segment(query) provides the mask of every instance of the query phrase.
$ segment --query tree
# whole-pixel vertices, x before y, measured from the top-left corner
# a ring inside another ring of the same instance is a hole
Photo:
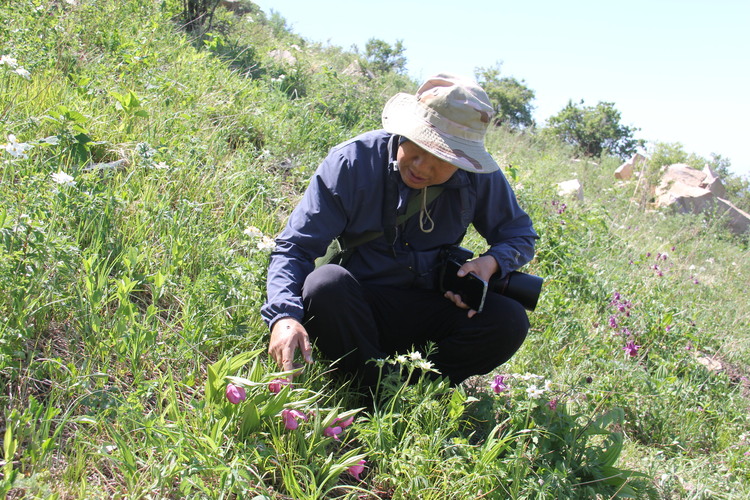
[[[518,129],[535,126],[532,116],[533,107],[530,102],[535,98],[535,93],[524,84],[523,80],[519,81],[512,77],[500,77],[500,62],[493,67],[487,68],[476,68],[475,73],[478,83],[482,86],[489,97],[496,114],[494,119],[495,125],[507,124],[512,128]]]
[[[624,159],[633,155],[639,147],[644,147],[645,141],[634,139],[633,135],[638,129],[625,126],[620,123],[621,115],[610,102],[600,102],[594,107],[584,105],[582,99],[578,105],[569,100],[565,108],[548,120],[548,132],[565,142],[576,147],[579,153],[586,156],[599,157],[605,151]]]
[[[197,31],[201,29],[207,20],[210,27],[214,12],[219,3],[219,0],[183,0],[183,14],[185,21],[185,27],[187,31]]]
[[[367,41],[365,48],[366,66],[371,70],[376,73],[382,74],[392,72],[399,74],[405,74],[406,58],[403,54],[405,49],[401,40],[396,41],[394,47],[381,39],[372,38]]]

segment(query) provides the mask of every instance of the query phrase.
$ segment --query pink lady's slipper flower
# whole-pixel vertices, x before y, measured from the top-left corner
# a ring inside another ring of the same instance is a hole
[[[233,404],[237,404],[246,399],[246,392],[244,388],[233,384],[229,383],[226,389],[226,397],[229,402]]]
[[[307,421],[307,416],[300,411],[292,409],[284,409],[281,413],[282,419],[284,423],[286,429],[290,430],[294,430],[298,428],[299,424],[298,418],[304,421]]]
[[[340,426],[329,426],[324,429],[323,434],[323,435],[327,437],[332,437],[336,440],[339,440],[338,435],[339,434],[343,432],[343,428]]]
[[[361,481],[360,475],[364,472],[366,461],[362,458],[357,465],[352,466],[348,468],[348,473],[352,476],[358,481]]]
[[[324,428],[323,435],[327,437],[332,437],[336,440],[339,440],[338,435],[342,433],[344,429],[353,423],[354,416],[352,416],[343,420],[339,418],[334,419],[334,425]]]
[[[632,357],[638,356],[637,355],[638,351],[641,346],[637,345],[636,345],[634,341],[629,341],[623,349],[625,351]]]
[[[497,394],[507,390],[507,386],[504,382],[504,376],[500,375],[495,375],[494,379],[491,385],[492,390]]]
[[[274,379],[273,381],[269,382],[268,387],[269,391],[273,394],[278,394],[282,389],[286,385],[290,385],[290,381],[286,379],[280,378],[278,379]]]

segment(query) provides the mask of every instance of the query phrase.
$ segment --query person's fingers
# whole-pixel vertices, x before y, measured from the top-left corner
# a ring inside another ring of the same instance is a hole
[[[311,344],[309,340],[309,336],[305,334],[302,336],[300,348],[304,361],[309,364],[313,363],[312,352],[312,348]]]
[[[283,371],[289,371],[294,369],[293,363],[294,359],[294,355],[295,347],[290,345],[282,349],[281,355],[281,359],[279,365]]]
[[[450,300],[457,306],[464,309],[469,309],[469,306],[463,302],[460,296],[460,295],[454,293],[450,291],[446,291],[444,295],[444,296]]]
[[[446,291],[444,296],[453,302],[457,306],[463,309],[468,309],[468,315],[467,313],[468,318],[472,318],[478,312],[472,308],[468,305],[464,303],[459,295],[449,291]]]

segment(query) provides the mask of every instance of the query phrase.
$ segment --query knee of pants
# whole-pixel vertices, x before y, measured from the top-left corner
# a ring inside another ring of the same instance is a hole
[[[496,352],[514,353],[523,343],[527,335],[530,325],[527,313],[521,304],[511,299],[501,296],[497,296],[493,309],[496,311],[492,320],[495,326],[496,333],[493,337],[496,344],[499,348]]]
[[[340,266],[331,264],[327,264],[316,269],[307,277],[303,285],[302,292],[303,301],[306,309],[312,306],[317,309],[333,307],[340,307],[347,297],[351,296],[354,289],[358,288],[358,283],[354,277],[344,268]]]

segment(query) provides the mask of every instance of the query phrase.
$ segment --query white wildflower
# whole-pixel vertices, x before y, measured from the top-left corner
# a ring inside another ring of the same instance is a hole
[[[261,238],[264,236],[261,230],[255,226],[251,226],[247,228],[243,231],[244,235],[254,238]]]
[[[530,385],[526,390],[528,397],[535,399],[542,395],[544,393],[544,389],[540,389],[535,385]]]
[[[406,363],[407,362],[407,358],[405,355],[401,354],[402,355],[398,355],[395,359],[395,363],[402,364],[402,365]]]
[[[425,360],[420,360],[416,362],[415,363],[415,367],[422,370],[427,371],[433,371],[434,367],[433,363],[429,361]]]
[[[1,56],[0,57],[0,65],[6,65],[14,69],[17,67],[17,60],[14,58],[8,55],[3,55]]]
[[[31,76],[30,72],[22,67],[20,67],[16,69],[15,68],[14,72],[26,79],[29,80],[31,79]]]
[[[408,354],[409,358],[409,359],[413,361],[421,360],[422,358],[422,356],[420,352],[419,351],[415,351]]]
[[[162,170],[166,170],[170,168],[169,165],[163,162],[159,162],[155,164],[152,166],[156,169]]]
[[[257,247],[259,250],[269,252],[275,250],[275,242],[271,237],[263,236],[261,240],[257,243]]]
[[[385,364],[386,360],[382,358],[374,358],[369,360],[369,361],[375,363],[375,364],[378,368],[382,368]]]
[[[63,185],[67,187],[72,187],[76,185],[76,182],[73,177],[66,173],[59,171],[59,172],[51,174],[52,180],[58,184]]]
[[[28,155],[24,152],[31,149],[34,147],[32,144],[18,142],[16,138],[13,134],[8,134],[8,143],[2,146],[8,153],[17,158],[28,158]]]

